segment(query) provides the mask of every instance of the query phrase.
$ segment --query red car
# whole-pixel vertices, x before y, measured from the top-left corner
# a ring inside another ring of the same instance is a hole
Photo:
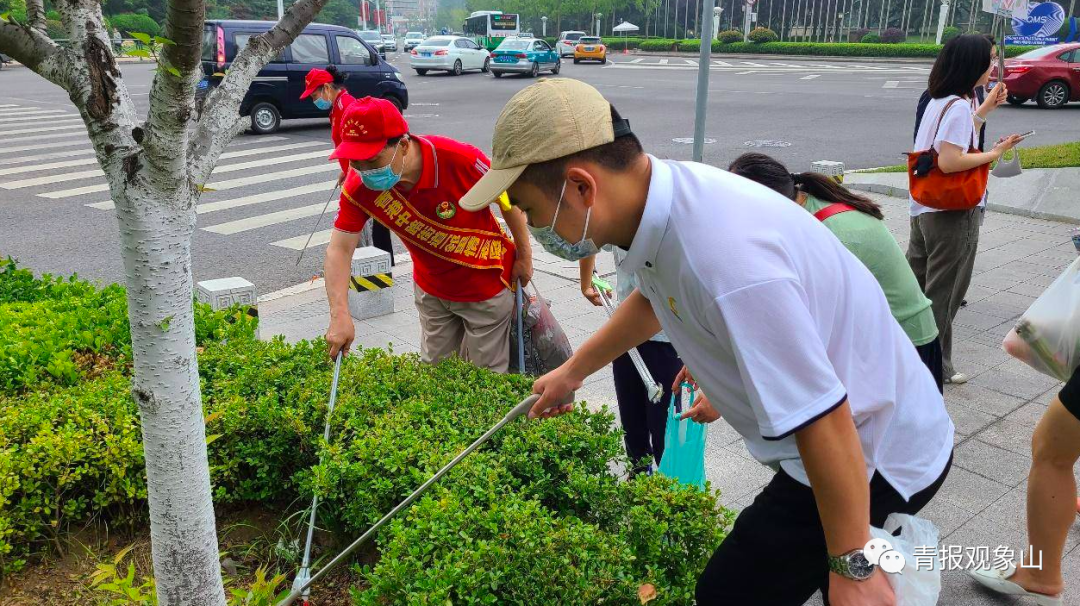
[[[1080,42],[1047,46],[1030,51],[1005,61],[1005,82],[1009,92],[1008,103],[1018,106],[1033,98],[1041,108],[1060,108],[1070,101],[1080,101]],[[992,80],[996,80],[997,74],[993,73]]]

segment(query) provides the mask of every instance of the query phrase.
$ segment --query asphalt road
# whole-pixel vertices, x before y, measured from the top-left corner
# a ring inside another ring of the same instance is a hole
[[[855,63],[791,58],[741,59],[714,57],[711,70],[705,161],[722,167],[750,148],[772,154],[796,170],[808,170],[812,160],[841,160],[851,169],[899,163],[911,144],[914,108],[929,71],[929,63]],[[11,255],[38,271],[79,275],[107,282],[123,280],[115,218],[109,208],[107,191],[92,191],[105,180],[97,174],[84,129],[65,93],[23,67],[0,70],[0,255]],[[203,195],[193,247],[195,280],[243,276],[265,293],[309,280],[320,271],[329,218],[325,218],[300,268],[295,266],[296,257],[330,192],[336,169],[324,161],[330,145],[326,120],[290,121],[274,137],[238,136],[209,184],[223,186]],[[695,58],[618,55],[608,65],[563,63],[562,75],[592,82],[627,117],[648,151],[662,157],[691,158],[696,70]],[[407,55],[390,53],[390,60],[402,69],[413,102],[406,113],[412,132],[440,134],[466,141],[489,151],[493,124],[505,101],[532,80],[514,75],[496,79],[484,74],[418,76],[408,68]],[[1032,145],[1080,140],[1080,103],[1055,112],[1030,106],[1001,108],[990,118],[990,137],[1035,129]],[[153,69],[152,65],[124,65],[125,83],[144,113]]]

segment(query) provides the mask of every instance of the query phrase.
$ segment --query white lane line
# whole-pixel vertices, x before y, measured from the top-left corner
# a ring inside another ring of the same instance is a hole
[[[0,104],[0,108],[19,107],[19,105],[15,104]]]
[[[111,210],[115,208],[115,203],[111,200],[105,200],[107,201],[86,204],[85,206],[92,208],[104,210]]]
[[[83,159],[28,166],[0,169],[0,176],[89,165],[95,165],[99,162],[96,157]],[[252,148],[222,153],[219,159],[227,159],[309,147],[318,146],[325,146],[325,142],[310,142],[285,145]],[[47,154],[15,159],[8,163],[24,163],[29,161],[92,154],[94,150],[81,150],[72,152],[60,152],[56,154]],[[318,152],[321,154],[330,152],[328,147],[325,152]],[[76,178],[74,174],[65,176]]]
[[[666,65],[669,63],[668,59],[660,59],[658,63],[660,65]]]
[[[80,136],[78,133],[65,133],[19,138],[0,142],[0,155],[20,152],[71,146],[88,144],[89,140],[85,137]],[[8,143],[25,141],[37,141],[47,139],[54,139],[67,137],[78,136],[79,138],[66,141],[59,141],[48,143],[41,143],[11,147],[6,146]]]
[[[684,59],[684,62],[689,65],[693,66],[697,66],[698,65],[697,61],[689,59]]]
[[[85,131],[85,127],[82,123],[71,125],[31,128],[18,130],[4,131],[3,135],[14,135],[21,134],[38,133],[50,131],[70,130],[79,129]],[[14,142],[38,138],[41,137],[13,138],[9,139],[5,137],[0,139],[0,145],[9,142]]]
[[[274,191],[246,196],[239,198],[203,203],[196,206],[197,215],[223,210],[246,206],[259,203],[302,196],[313,193],[330,191],[336,187],[333,182],[327,181],[290,189]]]
[[[98,163],[97,158],[85,158],[83,159],[66,161],[15,167],[12,168],[0,169],[0,176],[4,176],[23,173],[43,171],[78,166],[93,165]],[[77,152],[67,152],[67,155],[80,155],[93,153],[93,150],[81,150]],[[16,161],[23,162],[28,161],[28,158],[34,158],[34,155],[27,158],[22,158]]]
[[[299,236],[273,242],[272,241],[271,245],[294,250],[301,250],[308,238],[307,234]],[[329,243],[333,228],[315,232],[311,239],[309,248],[324,245]]]
[[[804,80],[808,80],[815,79],[821,76],[819,75],[821,74],[811,74],[813,75],[808,75],[801,78],[799,79]]]
[[[884,89],[894,89],[898,87],[899,83],[899,81],[894,81],[890,80],[885,82],[882,87]]]
[[[745,75],[757,73],[753,70],[748,70],[750,71],[745,71],[739,72],[735,75]]]
[[[758,67],[768,67],[767,65],[759,63],[744,61],[740,63],[745,66]]]
[[[411,102],[409,107],[418,106],[438,106],[441,105],[437,102]]]
[[[22,164],[33,162],[38,162],[63,158],[87,155],[93,155],[94,149],[80,149],[69,151],[55,152],[37,155],[27,156],[21,156],[3,160],[3,165]],[[0,174],[8,174],[1,171]],[[97,162],[94,158],[93,162]]]
[[[20,112],[17,117],[10,117],[0,118],[0,123],[6,123],[29,122],[67,117],[80,118],[77,114],[73,114],[57,110],[44,110],[37,112]]]
[[[641,63],[643,60],[643,58],[636,58],[628,62],[634,64]]]
[[[205,227],[201,230],[224,235],[229,235],[263,227],[274,225],[308,217],[319,215],[326,206],[324,201],[310,205],[264,214]],[[332,208],[327,208],[328,212],[337,212],[338,204],[331,203]]]
[[[322,150],[300,154],[296,154],[238,163],[221,166],[217,167],[213,172],[214,175],[262,167],[321,158],[326,159],[332,149],[327,148]],[[340,170],[340,166],[336,162],[331,166]]]
[[[712,63],[717,66],[720,67],[732,67],[732,65],[731,64],[724,61],[718,60],[713,60]]]
[[[28,115],[46,113],[55,113],[59,112],[61,113],[69,110],[64,110],[53,108],[23,107],[25,108],[20,108],[18,112],[5,114],[9,116]]]
[[[89,178],[104,176],[103,170],[99,169],[86,170],[88,171],[73,172],[11,181],[0,183],[0,188],[10,190],[50,184]]]

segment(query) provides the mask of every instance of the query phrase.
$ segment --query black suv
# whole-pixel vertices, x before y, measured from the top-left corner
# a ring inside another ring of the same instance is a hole
[[[331,64],[347,75],[345,86],[354,97],[372,96],[387,99],[402,111],[408,107],[408,92],[398,70],[387,62],[353,30],[335,25],[309,24],[293,43],[267,64],[253,80],[240,108],[242,115],[251,115],[251,130],[259,134],[272,133],[278,129],[282,119],[328,117],[329,110],[319,110],[310,99],[301,100],[300,96],[305,88],[305,75],[313,68],[325,68]],[[205,22],[202,61],[204,77],[199,84],[200,96],[218,84],[237,54],[251,39],[271,29],[276,23],[267,21],[210,20]]]

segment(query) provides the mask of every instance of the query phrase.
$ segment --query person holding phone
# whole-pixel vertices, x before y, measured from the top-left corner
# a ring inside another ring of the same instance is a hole
[[[1004,103],[1007,92],[1003,85],[995,86],[978,110],[973,104],[974,91],[986,85],[995,66],[993,60],[994,46],[985,35],[961,35],[945,44],[932,69],[928,84],[929,99],[915,138],[914,152],[933,148],[938,152],[938,166],[945,173],[959,172],[994,162],[1021,140],[1019,134],[1000,139],[989,152],[978,151],[976,125],[986,123],[978,112]],[[971,280],[978,244],[979,230],[984,218],[986,198],[984,191],[982,202],[974,209],[958,211],[940,211],[922,205],[910,198],[911,223],[907,259],[921,287],[931,301],[941,343],[944,383],[966,383],[970,376],[956,371],[952,359],[952,322],[961,305]]]

